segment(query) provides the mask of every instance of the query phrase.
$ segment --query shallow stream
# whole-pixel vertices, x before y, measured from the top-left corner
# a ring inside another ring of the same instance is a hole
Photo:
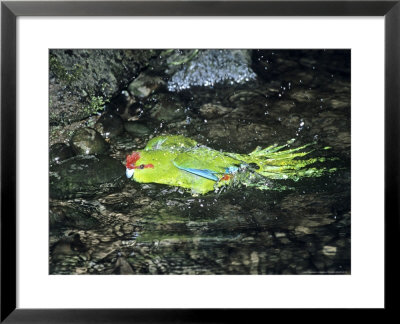
[[[107,120],[102,124],[106,129],[106,146],[101,153],[69,157],[56,159],[63,154],[51,147],[50,188],[49,274],[350,274],[350,55],[350,51],[264,50],[252,52],[248,80],[220,82],[198,85],[186,85],[180,90],[179,80],[166,76],[160,76],[165,83],[150,94],[127,107],[126,101],[116,98],[107,106],[103,117],[96,115],[71,125],[51,128],[50,145],[61,142],[70,144],[72,132],[81,127],[97,128],[99,119]],[[156,136],[165,134],[183,135],[214,149],[234,153],[249,153],[259,146],[282,145],[294,138],[293,147],[313,143],[311,156],[323,156],[328,159],[321,167],[336,168],[335,172],[314,178],[303,178],[298,181],[282,180],[271,180],[271,191],[241,186],[197,196],[182,188],[158,184],[137,183],[125,177],[125,157],[133,151],[143,149],[148,141]],[[158,75],[157,67],[142,72],[154,77]],[[121,116],[123,131],[119,131],[119,119],[115,115]]]

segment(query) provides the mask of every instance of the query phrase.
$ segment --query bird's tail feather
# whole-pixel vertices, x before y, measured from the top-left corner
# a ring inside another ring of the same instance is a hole
[[[319,162],[326,162],[329,158],[330,162],[333,158],[320,157],[304,158],[315,150],[307,150],[313,143],[294,148],[289,148],[293,141],[293,140],[282,146],[274,145],[270,146],[264,149],[257,147],[254,151],[249,154],[232,154],[231,156],[248,164],[255,164],[259,167],[254,169],[254,171],[267,178],[272,179],[290,179],[296,181],[304,177],[317,177],[336,171],[336,168],[329,168],[322,166],[314,166]],[[329,149],[327,146],[325,149]]]

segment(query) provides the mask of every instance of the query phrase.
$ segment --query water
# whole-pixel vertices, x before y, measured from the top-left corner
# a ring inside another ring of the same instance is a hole
[[[150,131],[139,136],[124,132],[109,141],[110,149],[108,155],[124,163],[126,155],[143,148],[150,139],[157,135],[178,134],[192,138],[200,143],[224,152],[249,153],[259,146],[266,147],[275,143],[281,145],[294,138],[293,147],[314,142],[312,156],[324,156],[328,160],[318,166],[338,169],[317,178],[305,178],[298,181],[271,181],[272,190],[260,190],[248,187],[237,187],[195,196],[181,188],[157,184],[141,184],[122,178],[120,188],[98,195],[50,200],[51,217],[60,218],[52,223],[50,234],[50,274],[350,274],[350,57],[348,51],[253,51],[251,69],[259,76],[242,83],[231,82],[209,86],[194,86],[182,91],[169,92],[167,88],[161,88],[141,102],[140,120]],[[189,79],[185,76],[185,86]]]

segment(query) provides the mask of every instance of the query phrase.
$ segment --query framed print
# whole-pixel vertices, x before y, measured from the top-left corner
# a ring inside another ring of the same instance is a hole
[[[363,308],[392,309],[393,301],[388,297],[397,284],[390,256],[398,230],[398,184],[399,24],[400,4],[396,1],[126,1],[122,2],[6,1],[2,2],[1,91],[2,186],[1,211],[1,320],[9,323],[26,322],[102,322],[234,321],[239,308],[244,314],[280,308]]]

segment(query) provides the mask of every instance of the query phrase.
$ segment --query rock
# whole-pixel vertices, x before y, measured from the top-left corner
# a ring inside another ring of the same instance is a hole
[[[130,95],[128,91],[122,90],[118,95],[111,99],[111,101],[105,106],[105,110],[111,112],[118,114],[123,120],[127,120],[131,118],[138,118],[138,113],[137,109],[140,102],[137,102],[135,98]]]
[[[86,209],[81,207],[83,206],[70,205],[62,203],[57,203],[51,202],[50,205],[49,215],[50,223],[50,229],[61,228],[67,228],[88,229],[95,228],[99,223],[99,221],[91,215],[91,211],[84,210]]]
[[[322,253],[327,256],[331,256],[331,257],[336,255],[337,249],[337,247],[333,246],[324,246],[322,250]]]
[[[184,64],[182,64],[180,69],[174,73],[168,83],[168,89],[171,91],[179,91],[188,89],[194,86],[202,86],[211,87],[217,84],[222,84],[226,83],[233,84],[242,84],[250,80],[254,80],[256,76],[250,66],[251,62],[251,51],[247,50],[219,50],[214,49],[210,50],[199,50],[193,58]]]
[[[151,130],[143,123],[135,121],[128,121],[124,123],[125,130],[130,134],[134,136],[140,136],[147,135],[151,133]]]
[[[71,157],[74,156],[74,153],[70,146],[64,143],[56,143],[50,146],[49,154],[49,157],[50,163],[58,163]]]
[[[236,107],[239,106],[244,106],[246,107],[248,111],[249,105],[253,105],[259,102],[263,103],[266,102],[266,98],[264,94],[258,91],[254,91],[242,90],[240,91],[234,91],[228,98],[229,102]]]
[[[131,266],[127,260],[126,259],[126,258],[121,256],[120,258],[119,256],[116,262],[115,267],[112,273],[117,274],[126,275],[130,274],[134,274],[134,272]]]
[[[105,112],[101,116],[96,123],[94,127],[104,138],[114,138],[118,136],[124,131],[124,127],[122,118],[117,114],[112,112]]]
[[[62,237],[59,241],[52,246],[51,250],[51,254],[53,259],[62,258],[66,255],[72,255],[87,251],[87,247],[82,242],[78,233],[74,233],[72,232],[66,236]]]
[[[51,49],[50,52],[49,73],[50,124],[63,125],[76,121],[81,120],[93,114],[102,109],[105,104],[113,97],[117,95],[121,88],[126,87],[133,78],[144,68],[149,65],[151,58],[157,55],[159,51],[155,50],[131,50],[99,49]]]
[[[119,188],[124,184],[125,170],[124,166],[118,161],[110,157],[104,156],[76,156],[51,167],[50,170],[50,197],[58,199],[81,197],[93,197],[112,192]]]
[[[233,110],[231,108],[223,107],[224,106],[209,103],[208,104],[204,104],[204,105],[200,107],[200,113],[206,118],[211,119],[219,117],[225,115]]]
[[[295,234],[298,235],[305,235],[312,234],[312,230],[310,228],[302,226],[297,226],[295,229]]]
[[[91,128],[87,127],[88,128],[80,128],[75,131],[70,141],[70,144],[72,148],[77,155],[84,155],[101,154],[105,153],[108,149],[108,145],[99,133],[95,130]]]
[[[298,87],[300,88],[295,89],[289,93],[290,98],[300,103],[306,103],[315,102],[316,98],[315,97],[315,91],[309,89]]]
[[[76,269],[76,273],[79,274],[86,274],[88,270],[87,268],[83,267],[77,267]]]
[[[147,97],[159,88],[164,85],[165,85],[165,82],[158,76],[151,76],[143,73],[141,74],[133,82],[132,81],[128,87],[128,91],[134,96],[141,98],[145,98]]]
[[[181,104],[178,98],[173,97],[169,95],[160,95],[155,98],[156,103],[151,107],[151,111],[150,113],[151,117],[158,121],[163,121],[168,122],[186,119],[186,115],[184,109]]]
[[[122,229],[125,235],[130,234],[132,234],[134,230],[134,226],[131,224],[124,224]]]

